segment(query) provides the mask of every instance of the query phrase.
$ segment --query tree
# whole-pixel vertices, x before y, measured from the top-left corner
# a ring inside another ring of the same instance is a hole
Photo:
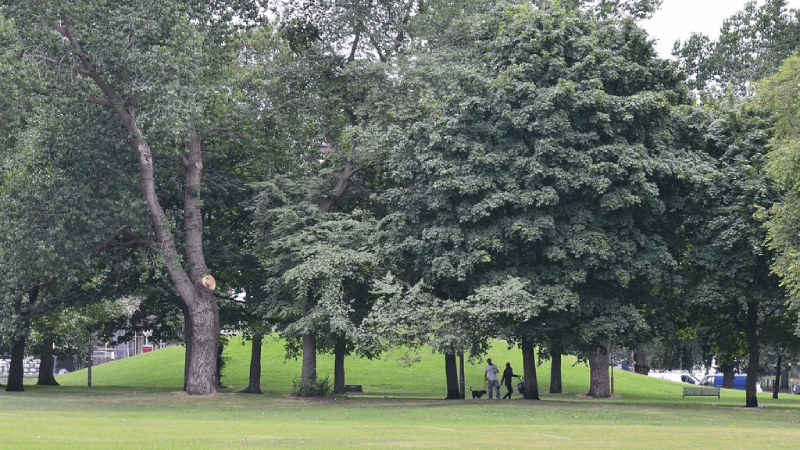
[[[520,302],[510,303],[503,315],[520,324],[543,321],[536,310],[575,308],[580,320],[578,330],[583,348],[598,351],[609,340],[637,334],[648,328],[638,309],[675,265],[664,237],[669,232],[661,219],[667,203],[658,188],[667,187],[688,167],[684,153],[670,148],[666,131],[673,105],[688,101],[680,80],[666,61],[658,60],[644,33],[630,21],[603,21],[585,13],[567,11],[557,6],[539,8],[514,4],[475,21],[475,50],[466,55],[464,66],[449,66],[448,90],[433,113],[394,139],[399,150],[390,162],[400,187],[386,192],[397,237],[393,242],[397,259],[408,267],[401,278],[427,281],[442,298],[465,299],[480,287],[501,286],[515,279],[521,279]],[[598,375],[591,391],[595,396],[608,396],[608,385]],[[607,355],[601,367],[607,370]]]
[[[800,306],[796,299],[800,298],[800,274],[796,262],[800,246],[797,241],[798,231],[798,223],[794,218],[800,202],[800,176],[798,176],[798,142],[800,142],[800,123],[797,118],[800,104],[797,100],[800,69],[800,55],[795,53],[784,62],[776,74],[759,82],[757,88],[759,105],[774,118],[774,134],[769,144],[769,161],[765,168],[781,189],[784,195],[780,202],[776,203],[769,209],[766,224],[768,228],[768,245],[775,253],[775,260],[772,268],[779,275],[792,296],[792,302],[796,307]]]
[[[326,327],[324,317],[318,315],[325,296],[344,291],[356,307],[348,320],[356,322],[368,311],[369,299],[357,294],[364,291],[365,270],[370,270],[361,248],[355,253],[349,233],[354,232],[353,223],[360,215],[365,221],[361,229],[367,229],[373,224],[371,214],[374,205],[369,196],[382,185],[385,174],[382,167],[387,149],[378,146],[387,127],[401,123],[418,114],[416,107],[417,96],[404,71],[409,62],[402,54],[414,44],[414,35],[430,25],[429,13],[442,5],[452,11],[464,7],[464,2],[427,2],[415,1],[339,2],[325,1],[276,2],[273,9],[280,18],[280,36],[291,51],[266,61],[270,68],[264,78],[275,83],[265,83],[264,96],[285,115],[281,119],[286,126],[286,167],[273,184],[271,197],[283,190],[284,198],[274,203],[274,209],[259,208],[258,226],[267,224],[261,236],[286,252],[274,260],[269,260],[276,247],[262,246],[260,253],[276,278],[270,287],[274,298],[267,307],[286,317],[286,310],[292,310],[288,337],[299,336],[302,340],[303,365],[302,378],[305,383],[315,377],[315,355],[319,349],[331,349],[337,361],[334,384],[336,391],[344,388],[344,355],[353,349],[352,341],[340,326]],[[320,255],[333,255],[346,266],[348,260],[363,273],[343,275],[341,268],[328,273],[316,272],[317,282],[301,294],[292,286],[293,294],[277,300],[274,293],[284,289],[277,280],[289,281],[284,274],[318,264]],[[325,224],[325,245],[331,246],[324,253],[319,246],[324,240],[297,240],[299,234],[307,233],[304,224]],[[290,211],[296,223],[270,224],[271,218]],[[346,236],[327,236],[337,225]],[[323,286],[335,290],[330,293],[319,291]],[[344,243],[337,249],[336,238]]]
[[[741,95],[752,94],[755,81],[775,73],[783,60],[796,50],[800,42],[800,14],[797,10],[788,8],[786,0],[768,0],[759,6],[757,1],[752,0],[747,2],[742,10],[725,20],[720,30],[719,38],[715,41],[703,34],[693,33],[689,39],[683,43],[675,42],[672,53],[678,60],[681,68],[690,77],[689,84],[699,91],[715,91],[721,94],[728,87],[732,87]]]
[[[685,262],[696,285],[689,295],[698,311],[697,317],[716,337],[716,345],[730,350],[720,355],[724,362],[730,362],[738,355],[735,346],[740,343],[746,347],[747,365],[746,407],[758,407],[755,385],[758,375],[760,345],[758,341],[759,330],[770,330],[777,326],[776,320],[787,314],[784,306],[787,296],[778,279],[770,270],[772,253],[765,248],[764,211],[769,211],[780,198],[780,194],[764,171],[770,123],[762,112],[731,96],[707,104],[708,114],[704,151],[714,160],[715,170],[698,200],[703,202],[699,214],[688,221],[687,233],[693,238]]]
[[[2,11],[15,22],[25,58],[36,62],[50,84],[47,91],[61,95],[65,100],[92,106],[84,110],[85,131],[114,136],[132,149],[139,178],[139,192],[146,207],[150,228],[152,248],[157,250],[163,268],[184,303],[187,338],[187,367],[186,393],[207,394],[215,392],[214,377],[219,329],[217,304],[212,290],[205,287],[201,281],[209,272],[205,258],[202,209],[203,143],[210,134],[228,128],[231,117],[220,107],[231,105],[225,101],[226,89],[219,89],[225,68],[235,57],[233,41],[234,23],[245,25],[255,20],[259,7],[258,2],[149,1],[135,5],[86,2],[75,4],[43,0],[24,3],[2,1]],[[182,162],[169,177],[179,177],[183,190],[181,209],[173,211],[164,210],[159,193],[163,188],[155,162],[171,159]],[[91,122],[109,112],[115,121]],[[95,158],[108,157],[98,148]],[[182,230],[174,227],[182,222]]]

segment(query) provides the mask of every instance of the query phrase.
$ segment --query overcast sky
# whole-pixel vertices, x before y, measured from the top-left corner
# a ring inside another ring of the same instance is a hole
[[[692,32],[700,32],[716,38],[723,20],[742,9],[747,0],[664,0],[661,9],[649,20],[642,23],[652,37],[657,39],[656,48],[661,57],[670,57],[673,44],[677,39],[686,40]],[[800,9],[800,0],[788,0],[788,4],[790,8]],[[758,4],[763,4],[764,0],[760,0]]]

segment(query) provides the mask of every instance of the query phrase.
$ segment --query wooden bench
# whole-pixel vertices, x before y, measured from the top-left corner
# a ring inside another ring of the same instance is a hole
[[[695,386],[690,387],[683,387],[683,399],[687,396],[715,396],[720,398],[720,387]]]

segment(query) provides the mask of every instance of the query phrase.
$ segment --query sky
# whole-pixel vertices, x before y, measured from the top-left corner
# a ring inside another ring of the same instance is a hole
[[[658,40],[656,48],[660,56],[666,58],[670,57],[673,44],[677,38],[684,42],[694,31],[706,34],[717,39],[723,20],[741,10],[748,0],[664,0],[661,9],[649,20],[643,21],[641,25],[649,32],[650,36]],[[789,0],[787,3],[790,8],[800,9],[800,0]],[[765,0],[760,0],[758,4],[763,4]]]

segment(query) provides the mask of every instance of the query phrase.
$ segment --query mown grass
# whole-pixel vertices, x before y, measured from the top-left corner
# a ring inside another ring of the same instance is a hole
[[[565,358],[563,369],[565,394],[547,394],[549,362],[539,367],[542,401],[524,401],[517,394],[512,402],[483,400],[444,401],[443,357],[425,352],[419,353],[420,362],[405,367],[405,351],[395,351],[376,361],[348,358],[348,384],[363,384],[366,393],[326,400],[292,398],[286,394],[300,369],[299,361],[283,361],[282,343],[273,338],[264,346],[264,396],[238,393],[247,383],[250,347],[235,340],[225,351],[229,361],[222,380],[229,387],[216,396],[190,397],[181,394],[182,348],[175,347],[93,368],[93,388],[86,387],[86,371],[59,377],[60,387],[26,386],[26,393],[0,393],[0,448],[130,449],[165,448],[353,448],[357,447],[470,448],[622,448],[794,448],[800,439],[800,396],[784,395],[775,401],[766,392],[758,397],[764,408],[743,408],[743,392],[723,390],[722,398],[710,397],[682,399],[680,384],[615,370],[615,398],[595,401],[582,395],[588,390],[588,368]],[[521,370],[519,353],[498,343],[489,356],[502,365],[507,361]],[[483,384],[482,362],[467,366],[467,386]],[[319,374],[332,376],[332,357],[319,358]]]

